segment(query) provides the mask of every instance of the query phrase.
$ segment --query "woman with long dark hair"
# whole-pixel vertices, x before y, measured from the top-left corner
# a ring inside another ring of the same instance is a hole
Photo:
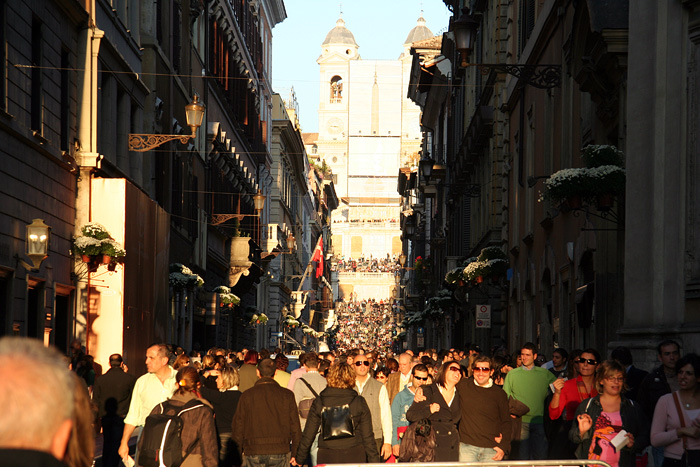
[[[459,458],[459,435],[457,424],[461,416],[459,398],[456,392],[456,386],[462,377],[462,370],[459,362],[452,360],[447,360],[442,365],[433,384],[421,387],[424,400],[413,403],[406,413],[406,417],[411,423],[424,419],[429,419],[435,432],[435,438],[436,444],[434,462],[457,462]]]
[[[676,373],[679,387],[678,391],[661,396],[656,406],[651,427],[651,442],[652,446],[664,448],[664,467],[678,467],[700,465],[700,356],[696,354],[692,353],[686,355],[676,362]]]

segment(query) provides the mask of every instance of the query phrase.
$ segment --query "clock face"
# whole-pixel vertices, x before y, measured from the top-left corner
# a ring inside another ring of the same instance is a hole
[[[336,117],[329,119],[327,126],[328,131],[331,133],[336,134],[340,132],[343,128],[343,121],[340,119]]]

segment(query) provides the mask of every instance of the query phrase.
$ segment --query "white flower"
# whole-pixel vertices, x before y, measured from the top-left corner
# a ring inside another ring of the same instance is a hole
[[[91,246],[97,247],[101,246],[101,241],[93,237],[80,236],[76,238],[74,243],[76,247],[81,250]]]

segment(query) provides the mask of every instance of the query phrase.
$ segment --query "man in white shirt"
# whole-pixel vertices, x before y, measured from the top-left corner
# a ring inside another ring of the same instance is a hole
[[[388,459],[392,453],[391,443],[392,435],[392,423],[391,406],[386,387],[373,378],[369,377],[369,369],[370,363],[366,355],[360,354],[353,359],[353,366],[356,376],[356,390],[366,401],[369,407],[371,415],[373,432],[377,447],[383,459]]]
[[[148,348],[146,354],[146,364],[148,373],[142,376],[136,381],[132,395],[128,413],[124,420],[124,431],[119,449],[119,456],[123,459],[129,454],[128,442],[138,427],[143,427],[146,419],[155,406],[171,397],[177,388],[176,371],[169,364],[169,353],[166,344],[157,344]]]

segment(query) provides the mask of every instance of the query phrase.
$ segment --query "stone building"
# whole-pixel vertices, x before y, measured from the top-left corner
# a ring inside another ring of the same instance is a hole
[[[106,366],[109,354],[120,351],[136,373],[143,372],[144,342],[164,341],[181,345],[187,349],[255,344],[254,334],[244,316],[223,309],[214,288],[227,285],[244,300],[240,310],[257,309],[259,299],[255,286],[264,270],[260,246],[268,211],[255,209],[252,196],[269,193],[271,106],[270,75],[272,28],[287,17],[282,0],[223,2],[156,2],[0,2],[0,33],[7,46],[2,50],[2,127],[4,147],[11,152],[0,174],[3,187],[1,233],[0,333],[34,336],[67,352],[70,340],[77,337],[99,364]],[[123,262],[107,264],[69,254],[83,225],[100,222],[127,251]],[[25,227],[34,218],[43,218],[52,230],[48,257],[38,269],[27,273],[21,265]],[[231,254],[236,219],[239,232],[250,234],[243,261],[249,274],[241,280],[242,270],[234,270]],[[185,107],[196,93],[206,106],[205,119],[193,139],[185,117]],[[133,134],[174,135],[179,138],[142,152],[135,151]],[[203,286],[169,280],[173,267],[183,272],[182,265],[205,281]]]
[[[416,160],[422,136],[418,123],[420,109],[405,96],[411,62],[410,43],[433,36],[421,17],[404,42],[403,52],[397,60],[367,60],[360,58],[359,45],[341,17],[321,45],[321,54],[318,59],[320,76],[319,131],[317,139],[311,144],[312,152],[331,168],[340,206],[333,216],[333,254],[338,258],[398,257],[401,251],[399,198],[395,189],[396,175],[400,167]],[[339,296],[348,298],[353,291],[351,283],[342,283]],[[384,293],[389,297],[395,284],[392,278],[391,285]]]

